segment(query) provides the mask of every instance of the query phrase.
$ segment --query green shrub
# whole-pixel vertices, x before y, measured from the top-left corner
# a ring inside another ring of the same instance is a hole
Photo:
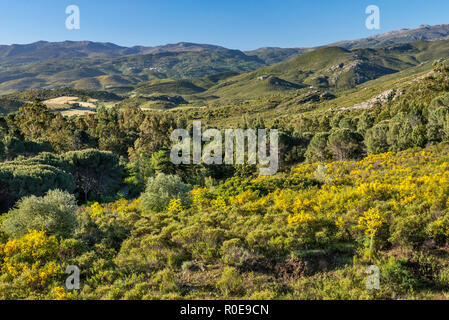
[[[199,261],[207,262],[211,262],[215,259],[220,256],[220,247],[224,237],[224,230],[219,228],[213,228],[206,226],[204,223],[198,222],[194,224],[175,231],[172,235],[172,241],[181,244],[184,249],[191,253],[191,257]]]
[[[256,263],[259,257],[255,252],[244,247],[240,239],[233,239],[223,242],[221,249],[222,255],[222,259],[225,264],[234,266],[239,267],[250,267]]]
[[[410,291],[413,292],[418,285],[419,281],[413,277],[412,273],[408,270],[407,266],[408,260],[403,258],[397,259],[391,257],[386,264],[382,266],[381,271],[383,281],[393,288],[393,291],[400,294]]]
[[[175,247],[169,247],[161,236],[147,235],[143,237],[131,237],[124,241],[120,250],[115,258],[115,262],[123,271],[128,273],[139,272],[144,272],[160,270],[167,266],[170,267],[174,267],[181,264],[181,262],[185,257],[183,250]]]
[[[243,281],[241,276],[235,268],[231,267],[225,267],[221,276],[219,280],[217,281],[216,286],[226,298],[231,295],[241,294],[244,289],[243,286]]]
[[[180,286],[180,282],[176,276],[172,271],[168,269],[165,269],[158,272],[153,279],[154,283],[159,291],[165,293],[179,293],[181,289]]]

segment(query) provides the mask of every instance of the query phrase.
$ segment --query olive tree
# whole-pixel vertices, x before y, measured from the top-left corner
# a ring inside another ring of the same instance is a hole
[[[151,210],[157,212],[165,210],[172,199],[181,199],[183,203],[188,202],[188,198],[190,187],[182,182],[181,178],[175,175],[166,175],[161,173],[154,177],[150,177],[147,182],[145,190],[141,197],[141,208],[145,210]]]

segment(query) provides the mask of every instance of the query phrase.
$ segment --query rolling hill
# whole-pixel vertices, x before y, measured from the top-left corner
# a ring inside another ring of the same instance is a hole
[[[287,83],[267,87],[261,83],[251,83],[246,89],[254,89],[258,92],[266,90],[272,92],[289,90],[296,85],[311,85],[319,87],[349,87],[416,64],[426,60],[424,56],[397,60],[393,52],[384,52],[382,60],[370,61],[377,53],[371,55],[369,50],[364,52],[360,51],[361,59],[357,59],[355,51],[347,52],[340,50],[329,54],[336,54],[334,61],[330,61],[320,47],[317,55],[309,55],[318,48],[283,48],[266,47],[250,51],[231,50],[220,46],[184,42],[153,47],[138,46],[125,47],[110,43],[103,43],[87,41],[78,41],[50,42],[40,41],[33,44],[0,46],[0,95],[31,89],[42,88],[51,89],[69,86],[77,89],[112,90],[116,93],[133,91],[126,86],[159,79],[175,79],[198,78],[221,73],[231,72],[242,73],[258,70],[252,80],[267,73],[272,76],[269,81],[274,82],[273,77],[293,83],[293,86]],[[359,40],[338,42],[330,46],[348,50],[373,48],[377,49],[389,46],[398,46],[393,51],[407,50],[403,45],[415,41],[435,41],[449,38],[449,24],[448,25],[422,26],[416,29],[401,29]],[[316,59],[325,63],[329,62],[328,67],[335,67],[335,70],[320,70],[319,65],[310,61],[310,67],[304,67],[309,61],[295,59],[305,54],[307,59]],[[336,70],[338,59],[344,64],[343,70]],[[427,51],[428,59],[441,55]],[[425,51],[427,49],[414,47],[408,51],[417,50]],[[262,69],[271,65],[277,65],[272,69]],[[283,68],[292,70],[284,72]],[[243,75],[244,80],[248,75]],[[299,63],[296,69],[295,63]]]
[[[326,47],[315,50],[277,64],[260,68],[255,71],[242,72],[252,64],[258,62],[257,57],[248,57],[247,64],[234,65],[238,70],[228,70],[223,66],[235,57],[233,52],[216,51],[213,56],[218,58],[213,60],[210,53],[202,52],[163,53],[140,56],[118,57],[114,59],[98,58],[81,58],[70,61],[82,65],[89,59],[90,66],[76,69],[75,75],[64,67],[70,68],[68,61],[62,61],[60,66],[52,66],[47,62],[32,63],[33,68],[23,69],[24,74],[40,71],[47,75],[41,78],[28,76],[20,79],[7,81],[0,84],[0,90],[36,88],[43,86],[54,88],[67,82],[76,89],[107,90],[124,98],[120,106],[142,106],[146,108],[169,109],[183,105],[203,105],[232,103],[236,101],[276,96],[281,97],[278,104],[287,105],[301,105],[313,102],[324,102],[332,97],[340,97],[350,90],[368,82],[408,70],[412,73],[422,71],[421,65],[430,66],[435,60],[449,58],[449,40],[442,41],[419,41],[407,44],[396,44],[381,48],[355,49],[346,49],[338,47]],[[149,72],[142,71],[145,66],[155,62],[161,68],[167,68],[165,73]],[[2,109],[12,111],[14,104]],[[77,76],[92,75],[75,81]],[[237,51],[236,56],[242,57],[243,53]],[[372,96],[366,96],[367,100],[374,97]],[[74,93],[67,96],[79,96]],[[187,58],[191,63],[186,63]],[[204,75],[210,73],[214,75]]]
[[[254,70],[266,65],[263,61],[254,56],[249,56],[238,50],[220,50],[216,51],[194,51],[157,53],[142,55],[134,55],[119,57],[108,57],[100,56],[85,58],[55,59],[9,66],[0,66],[0,93],[9,93],[34,88],[53,88],[70,86],[81,89],[94,89],[98,90],[156,79],[201,77],[226,72],[244,72]]]
[[[369,49],[354,49],[350,50],[338,47],[324,47],[302,55],[287,61],[229,78],[206,91],[202,94],[229,98],[233,97],[252,98],[289,91],[303,93],[308,90],[321,90],[336,93],[353,88],[356,86],[372,80],[429,62],[439,59],[449,57],[449,40],[443,41],[419,41],[408,44],[391,45],[383,48]],[[273,79],[279,79],[277,85],[273,86]]]
[[[0,45],[0,64],[6,64],[10,65],[20,63],[43,61],[51,59],[70,58],[76,58],[100,56],[111,57],[141,54],[149,54],[169,52],[192,52],[225,50],[225,48],[219,46],[204,44],[199,44],[183,42],[175,44],[169,44],[161,46],[151,47],[142,46],[126,47],[121,46],[111,43],[107,43],[87,41],[74,41],[54,42],[41,41],[28,44]]]

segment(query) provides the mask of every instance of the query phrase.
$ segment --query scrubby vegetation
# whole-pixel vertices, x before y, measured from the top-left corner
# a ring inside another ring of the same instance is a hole
[[[0,251],[2,266],[0,293],[3,298],[52,298],[58,295],[64,298],[101,299],[215,298],[304,299],[438,298],[449,292],[447,243],[449,236],[448,144],[440,144],[429,149],[374,155],[357,162],[348,161],[332,162],[321,168],[319,164],[304,164],[294,168],[291,172],[272,177],[243,179],[233,178],[212,189],[197,187],[191,191],[187,202],[180,199],[178,192],[166,193],[167,197],[153,198],[148,206],[145,196],[156,188],[164,189],[175,184],[161,174],[149,183],[149,188],[140,200],[131,201],[123,199],[103,205],[96,203],[78,208],[76,230],[72,230],[74,210],[73,199],[56,190],[41,198],[31,197],[22,199],[4,218],[2,229],[6,234]],[[68,292],[63,289],[67,265],[77,265],[81,268],[83,287],[79,292]],[[380,290],[368,290],[365,285],[367,266],[378,265],[382,273]],[[179,189],[184,183],[178,181]]]
[[[206,87],[214,92],[233,91],[239,81],[252,82],[254,91],[292,84],[301,77],[301,82],[319,87],[305,92],[301,85],[274,95],[262,95],[253,101],[243,99],[246,86],[241,87],[242,96],[228,104],[170,111],[143,111],[139,106],[142,98],[124,99],[119,107],[99,107],[95,113],[67,117],[51,112],[39,100],[28,102],[16,112],[0,118],[0,261],[0,299],[384,299],[406,298],[435,299],[449,298],[449,67],[442,62],[417,66],[395,52],[406,49],[375,49],[401,61],[389,63],[414,69],[398,75],[386,75],[385,82],[398,84],[389,94],[358,108],[352,99],[360,91],[357,103],[371,93],[374,97],[382,88],[374,73],[387,70],[373,66],[375,51],[327,48],[257,72],[241,75],[230,74],[184,81],[159,81],[142,83],[137,90],[194,90],[199,100]],[[176,128],[192,129],[192,121],[203,120],[204,128],[225,128],[233,124],[241,128],[275,128],[279,130],[280,170],[277,175],[260,177],[256,165],[175,165],[170,161],[171,133]],[[325,55],[347,60],[358,54],[372,61],[363,65],[366,78],[356,83],[355,78],[315,79],[312,73],[329,69]],[[81,288],[69,291],[65,286],[67,266],[77,266],[81,273]],[[381,276],[379,290],[368,289],[366,272],[369,266],[378,266]],[[309,72],[297,74],[296,66],[310,66]],[[285,78],[262,77],[267,70]],[[441,49],[441,44],[413,44]],[[232,81],[225,85],[219,81]]]

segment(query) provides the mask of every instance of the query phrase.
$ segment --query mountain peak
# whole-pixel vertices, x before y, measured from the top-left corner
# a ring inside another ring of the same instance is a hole
[[[372,47],[370,48],[383,47],[391,44],[408,43],[421,40],[428,41],[442,40],[449,37],[449,24],[444,24],[432,26],[424,24],[414,29],[404,29],[406,28],[391,31],[384,33],[375,35],[365,38],[354,40],[339,41],[330,45],[338,46],[349,49],[361,48]]]

